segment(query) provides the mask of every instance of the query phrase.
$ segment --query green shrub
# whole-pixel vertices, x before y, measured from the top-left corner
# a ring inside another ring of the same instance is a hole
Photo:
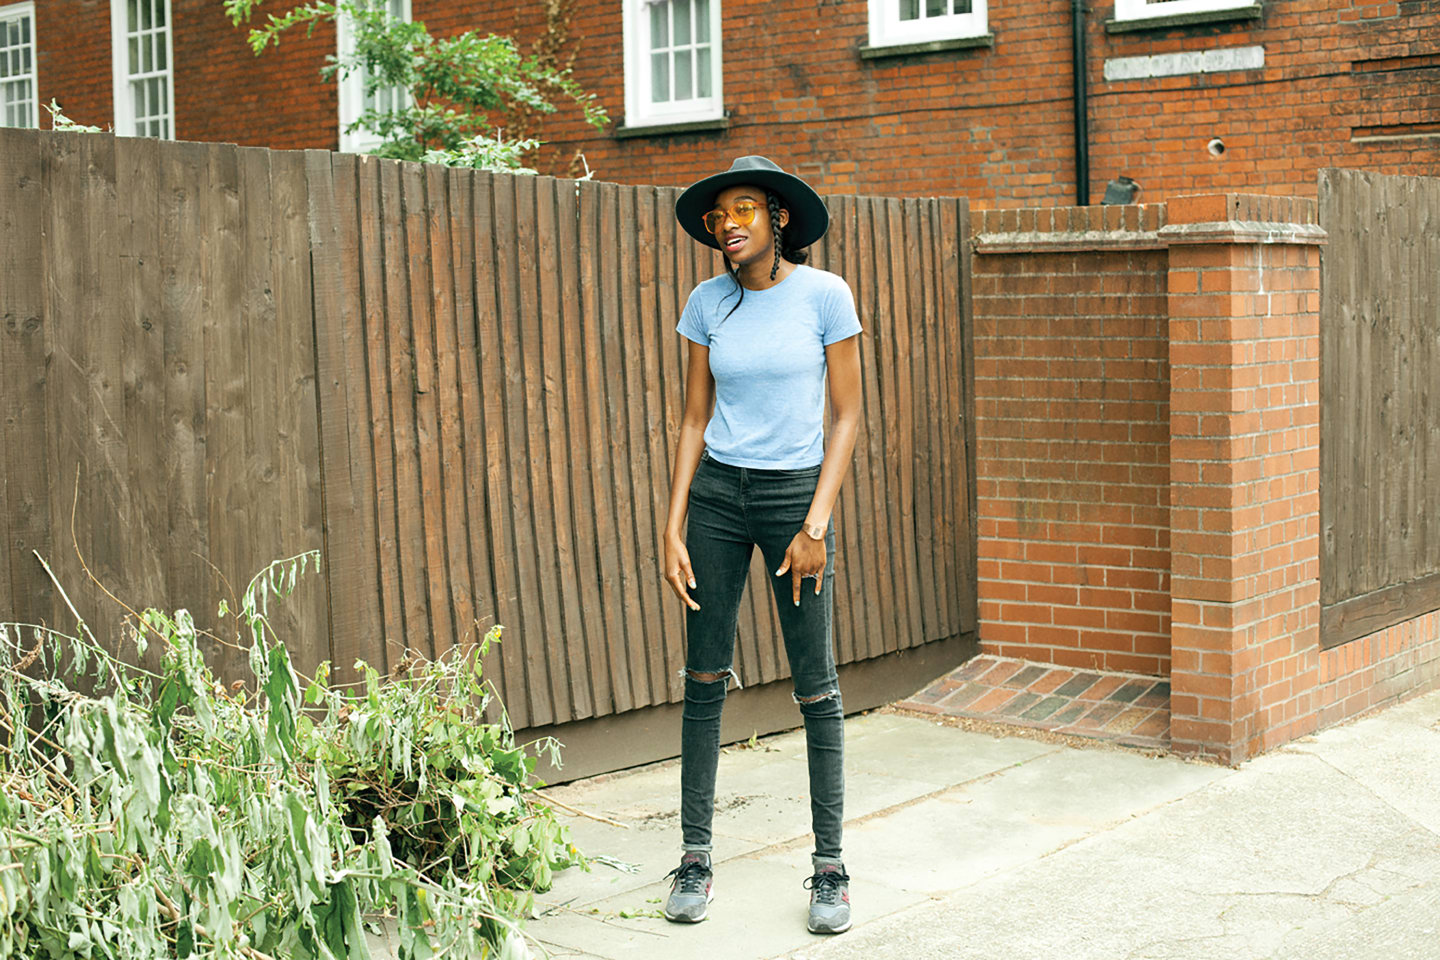
[[[364,929],[389,916],[398,930],[402,958],[525,956],[520,920],[532,910],[534,893],[549,888],[552,871],[580,860],[564,829],[535,795],[534,757],[516,743],[506,720],[486,722],[482,713],[494,697],[480,666],[499,629],[467,649],[456,649],[434,662],[413,661],[388,678],[360,663],[364,682],[350,689],[328,683],[328,664],[311,681],[299,676],[269,627],[268,604],[290,592],[319,556],[313,552],[273,564],[252,581],[233,617],[237,644],[248,649],[249,680],[226,690],[207,667],[192,616],[147,609],[129,623],[137,660],[157,642],[164,652],[159,673],[129,665],[101,648],[82,623],[72,636],[10,623],[0,630],[0,958],[366,958]]]

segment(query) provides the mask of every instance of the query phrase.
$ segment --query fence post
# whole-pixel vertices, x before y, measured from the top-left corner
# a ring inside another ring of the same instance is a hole
[[[1299,198],[1210,194],[1171,200],[1162,237],[1169,245],[1168,293],[1171,379],[1171,492],[1172,608],[1171,739],[1174,752],[1210,756],[1230,765],[1316,728],[1319,609],[1319,246],[1326,236],[1316,223],[1314,202]]]

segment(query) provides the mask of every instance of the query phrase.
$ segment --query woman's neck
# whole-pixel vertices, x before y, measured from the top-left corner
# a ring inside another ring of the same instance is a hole
[[[739,268],[739,281],[747,290],[764,290],[774,286],[782,281],[796,269],[797,265],[782,258],[772,280],[769,272],[775,261],[771,260],[762,263],[758,260],[743,264]]]

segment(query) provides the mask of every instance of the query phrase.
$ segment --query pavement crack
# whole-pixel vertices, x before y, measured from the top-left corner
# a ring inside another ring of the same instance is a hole
[[[1307,754],[1330,767],[1342,776],[1353,782],[1379,801],[1383,805],[1393,811],[1401,817],[1432,836],[1440,836],[1440,832],[1419,820],[1411,814],[1401,809],[1384,796],[1380,794],[1371,786],[1337,765],[1326,757],[1317,753],[1306,750],[1297,750],[1293,752]]]

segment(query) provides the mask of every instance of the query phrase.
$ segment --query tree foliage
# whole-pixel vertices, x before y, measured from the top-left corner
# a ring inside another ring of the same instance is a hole
[[[369,130],[383,141],[373,152],[398,159],[423,160],[489,169],[524,170],[522,155],[540,144],[529,137],[508,138],[491,117],[504,112],[554,113],[557,98],[579,105],[588,123],[603,128],[609,118],[597,98],[580,87],[568,66],[561,67],[542,53],[523,55],[512,38],[469,31],[445,39],[432,36],[423,23],[400,21],[390,17],[383,4],[367,0],[301,3],[281,13],[265,13],[263,23],[250,29],[247,40],[257,55],[280,43],[284,34],[302,29],[307,37],[321,24],[345,21],[354,40],[345,56],[328,55],[320,77],[327,82],[359,72],[368,92],[395,88],[407,93],[391,110],[369,106],[346,132]],[[250,22],[266,0],[224,0],[225,10],[235,25]]]
[[[535,796],[534,757],[516,744],[507,723],[482,719],[490,694],[480,666],[498,627],[482,643],[432,662],[411,660],[388,678],[361,664],[364,682],[352,690],[329,684],[326,664],[312,680],[300,676],[270,630],[267,607],[294,587],[319,554],[306,554],[271,565],[251,582],[233,616],[236,644],[248,650],[249,679],[226,690],[208,668],[191,615],[147,609],[130,624],[136,661],[157,642],[164,652],[159,673],[150,673],[104,651],[81,623],[73,635],[12,624],[0,625],[0,958],[296,958],[302,960],[363,960],[369,956],[363,929],[383,921],[398,929],[401,958],[525,956],[520,923],[557,868],[580,861],[564,829]]]

